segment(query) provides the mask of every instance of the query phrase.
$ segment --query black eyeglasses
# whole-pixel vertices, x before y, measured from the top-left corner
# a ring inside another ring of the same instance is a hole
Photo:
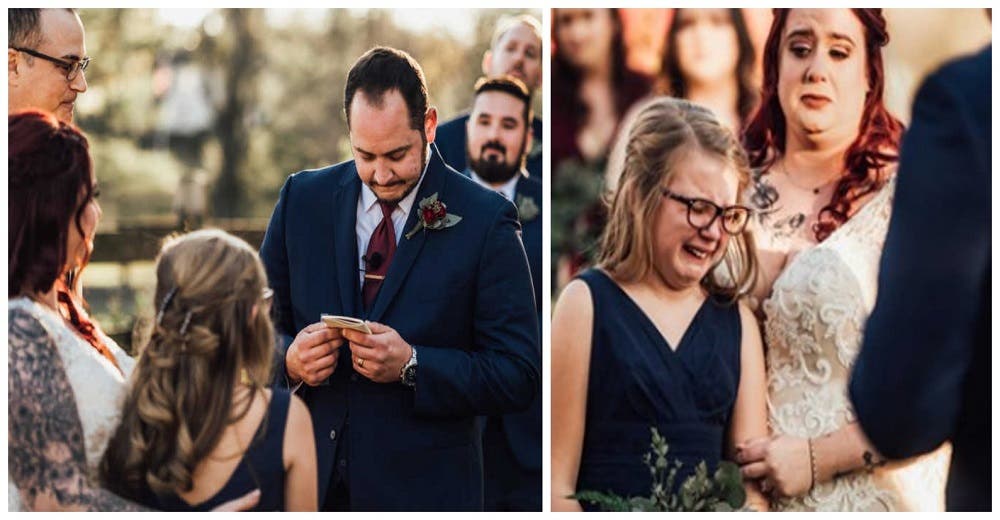
[[[722,216],[722,226],[725,232],[731,235],[737,235],[744,230],[752,214],[752,210],[744,206],[737,205],[721,207],[706,199],[685,197],[672,192],[667,189],[663,189],[663,195],[686,205],[688,209],[687,218],[690,225],[699,230],[704,230],[713,225],[717,217]]]
[[[54,64],[66,72],[66,79],[69,83],[74,80],[80,72],[85,71],[91,62],[91,57],[85,57],[79,60],[73,61],[68,61],[53,57],[31,49],[10,46],[10,48],[50,62]]]

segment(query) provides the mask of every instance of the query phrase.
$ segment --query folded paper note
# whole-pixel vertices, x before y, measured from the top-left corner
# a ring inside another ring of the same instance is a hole
[[[322,314],[321,319],[328,327],[335,328],[343,328],[355,330],[367,334],[371,334],[372,333],[366,322],[360,319],[351,317]]]

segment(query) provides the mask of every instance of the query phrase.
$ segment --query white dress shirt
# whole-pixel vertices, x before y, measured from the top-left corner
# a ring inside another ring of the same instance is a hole
[[[495,187],[490,184],[477,175],[470,167],[471,178],[481,185],[487,188],[498,192],[516,205],[515,198],[517,182],[518,182],[520,176],[526,174],[523,171],[516,175],[499,187]]]
[[[368,244],[375,229],[383,220],[383,215],[375,193],[363,182],[357,206],[356,231],[358,250],[359,282],[363,286],[364,280],[365,262],[363,258],[367,251]],[[398,203],[391,216],[397,245],[405,230],[404,226],[426,173],[429,164],[432,150],[428,144],[425,166],[418,182],[411,192]]]

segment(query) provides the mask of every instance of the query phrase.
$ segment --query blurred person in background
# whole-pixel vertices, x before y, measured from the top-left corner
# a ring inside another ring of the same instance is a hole
[[[489,48],[483,55],[482,66],[483,74],[488,77],[510,75],[522,81],[532,94],[540,91],[542,84],[542,27],[538,19],[526,14],[512,17],[502,17],[497,24]],[[468,113],[438,125],[436,142],[443,158],[448,165],[461,173],[468,165],[466,152],[467,144],[466,127],[469,117]],[[543,124],[541,118],[536,115],[531,120],[531,144],[526,151],[526,169],[529,175],[542,182],[542,152]]]
[[[754,78],[755,52],[741,9],[676,9],[669,24],[658,77],[655,89],[657,94],[686,99],[711,109],[727,127],[738,133],[756,106],[758,86]],[[614,186],[621,169],[625,147],[623,129],[609,157],[606,173],[608,186]],[[622,128],[626,128],[643,103],[639,102],[626,116]]]
[[[884,106],[885,76],[881,49],[890,39],[882,9],[777,9],[764,49],[764,75],[761,105],[746,127],[744,141],[756,178],[748,198],[756,208],[755,227],[761,276],[754,294],[763,323],[767,357],[771,435],[741,444],[738,457],[746,477],[760,479],[761,489],[772,496],[772,510],[941,510],[948,455],[942,451],[920,458],[888,463],[861,431],[848,398],[847,383],[861,342],[863,326],[876,300],[879,262],[891,214],[899,144],[904,127]]]
[[[91,61],[86,52],[83,24],[74,9],[8,9],[8,113],[33,108],[52,113],[62,121],[72,124],[76,97],[87,90],[85,71]]]
[[[651,78],[627,68],[621,16],[617,9],[553,9],[552,40],[554,47],[552,62],[552,99],[551,164],[554,207],[559,211],[553,215],[553,268],[557,270],[553,279],[557,286],[562,286],[579,270],[590,263],[596,241],[604,224],[605,217],[599,201],[604,188],[603,170],[622,118],[632,105],[650,92]]]
[[[734,135],[705,108],[675,98],[660,98],[640,112],[628,136],[628,154],[620,184],[610,200],[609,221],[603,232],[597,266],[582,273],[565,288],[556,306],[552,324],[552,510],[573,511],[593,508],[571,496],[582,491],[611,492],[623,497],[650,496],[653,476],[642,461],[650,446],[650,427],[655,427],[667,442],[669,464],[682,463],[670,492],[676,492],[702,461],[711,475],[721,459],[733,459],[736,445],[767,433],[763,350],[759,330],[751,311],[740,301],[753,286],[757,271],[752,238],[746,228],[752,212],[737,197],[751,183],[747,158]],[[767,504],[753,482],[746,482],[750,507],[765,510]],[[718,266],[728,272],[731,282],[718,284],[710,273]]]
[[[574,160],[582,163],[603,165],[622,117],[635,101],[649,93],[651,79],[627,68],[621,20],[617,9],[553,9],[553,40],[554,44],[552,114],[553,119],[552,168],[554,178],[558,176],[563,161]]]
[[[755,52],[741,9],[677,9],[670,24],[659,77],[658,91],[664,94],[689,100],[712,110],[724,125],[738,133],[756,106],[758,87],[754,77]]]
[[[91,60],[86,51],[84,27],[76,11],[71,9],[10,8],[8,12],[8,114],[33,108],[54,114],[62,122],[73,123],[76,98],[88,89],[85,72]],[[57,286],[78,299],[82,299],[82,286],[78,272],[72,270],[56,281]]]
[[[517,206],[522,240],[532,276],[539,336],[541,332],[542,211],[543,207],[542,186],[540,179],[529,175],[525,169],[526,152],[531,146],[532,137],[529,123],[531,116],[530,93],[522,82],[511,76],[481,78],[476,84],[472,111],[467,123],[469,168],[464,172],[482,186],[498,192]],[[528,410],[513,414],[491,416],[487,418],[483,438],[485,511],[542,511],[542,392],[540,379],[536,396]],[[540,343],[536,363],[541,367]]]

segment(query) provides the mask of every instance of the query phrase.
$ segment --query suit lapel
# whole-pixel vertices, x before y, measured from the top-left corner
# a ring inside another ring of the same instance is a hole
[[[447,167],[440,157],[436,145],[432,145],[432,154],[425,176],[410,211],[394,256],[382,286],[379,291],[374,302],[368,319],[372,321],[379,321],[401,287],[418,255],[422,249],[427,238],[427,234],[435,231],[419,231],[410,238],[405,235],[417,224],[418,218],[420,201],[434,193],[442,194],[447,174]]]
[[[359,316],[360,291],[356,225],[357,219],[357,208],[361,185],[356,169],[352,169],[343,181],[335,195],[331,210],[334,221],[333,230],[335,271],[337,275],[337,281],[343,314],[351,316]]]

